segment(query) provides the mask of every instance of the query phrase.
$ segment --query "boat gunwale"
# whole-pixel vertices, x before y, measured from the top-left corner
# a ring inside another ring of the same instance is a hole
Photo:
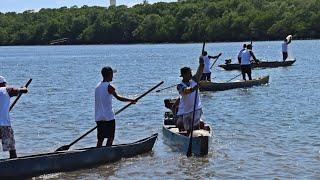
[[[251,80],[245,80],[247,81],[239,80],[241,81],[237,80],[228,82],[216,82],[204,81],[200,81],[200,82],[212,85],[219,85],[226,84],[241,83],[252,83],[254,82],[267,80],[269,81],[270,76],[268,75],[264,76],[262,76],[255,78],[254,78]]]
[[[12,161],[23,160],[29,159],[42,157],[46,157],[58,155],[75,153],[89,151],[87,150],[104,149],[102,148],[109,149],[119,147],[129,146],[141,143],[142,142],[146,142],[154,138],[158,138],[158,133],[155,133],[150,136],[133,142],[132,143],[128,143],[112,145],[111,147],[101,146],[103,147],[92,147],[77,149],[62,151],[45,153],[35,154],[31,155],[23,156],[17,158],[11,159],[0,159],[0,163]]]
[[[292,60],[280,61],[261,61],[261,63],[262,65],[265,64],[265,66],[260,66],[255,64],[254,63],[252,68],[262,68],[260,69],[268,68],[272,68],[285,67],[293,65],[296,61],[296,59]],[[233,63],[229,64],[219,64],[218,66],[226,70],[241,70],[240,68],[240,64],[238,63]],[[273,64],[278,64],[278,66],[270,66]],[[270,64],[269,66],[267,65],[268,63]]]

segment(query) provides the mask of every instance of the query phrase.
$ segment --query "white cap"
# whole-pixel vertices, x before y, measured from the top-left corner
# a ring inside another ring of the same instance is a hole
[[[0,83],[6,83],[7,82],[5,78],[2,76],[0,76]]]

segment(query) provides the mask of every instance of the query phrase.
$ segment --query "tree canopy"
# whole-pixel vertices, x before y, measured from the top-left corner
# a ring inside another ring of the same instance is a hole
[[[99,7],[95,6],[91,7],[85,6],[80,7],[74,6],[69,8],[63,7],[56,9],[42,9],[37,12],[31,10],[20,13],[11,12],[5,13],[0,13],[0,45],[24,45],[47,44],[53,40],[64,38],[68,38],[70,44],[99,44],[122,43],[142,43],[146,42],[157,43],[166,42],[170,43],[212,41],[233,41],[256,40],[274,40],[283,39],[289,34],[293,34],[295,38],[305,39],[316,38],[320,38],[320,0],[274,0],[179,0],[178,2],[149,4],[146,2],[131,7],[123,6]]]

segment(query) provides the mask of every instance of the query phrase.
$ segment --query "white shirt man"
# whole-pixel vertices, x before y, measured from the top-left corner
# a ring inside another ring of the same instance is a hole
[[[10,97],[19,95],[21,93],[26,93],[28,92],[27,88],[23,87],[24,88],[17,88],[7,87],[6,84],[7,83],[6,79],[2,76],[0,76],[0,138],[2,142],[3,151],[9,151],[10,158],[16,158],[17,156],[15,146],[15,142],[13,128],[12,130],[11,123],[9,114],[10,108]]]

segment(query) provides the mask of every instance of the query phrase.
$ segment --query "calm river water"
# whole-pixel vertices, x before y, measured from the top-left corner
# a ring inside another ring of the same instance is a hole
[[[201,93],[205,120],[213,125],[214,135],[209,156],[202,158],[187,158],[184,154],[172,151],[163,141],[161,129],[163,114],[166,110],[163,104],[163,99],[178,96],[174,88],[158,93],[154,92],[145,97],[136,105],[130,107],[117,116],[117,125],[115,143],[126,143],[141,139],[155,133],[159,133],[159,137],[152,152],[147,154],[94,168],[66,173],[59,173],[41,176],[35,179],[208,179],[320,179],[320,173],[320,113],[319,109],[320,101],[320,73],[319,59],[320,41],[292,41],[291,49],[298,62],[287,68],[265,69],[253,70],[253,76],[270,75],[270,81],[268,85],[244,89],[238,89],[220,92],[209,92]],[[166,82],[161,88],[180,82],[179,69],[186,65],[194,69],[198,66],[198,57],[203,44],[172,44],[146,45],[105,45],[83,46],[34,46],[0,47],[0,74],[6,77],[10,85],[22,86],[29,78],[33,78],[28,95],[23,95],[11,113],[18,156],[53,151],[58,147],[70,143],[94,126],[94,88],[101,79],[100,70],[105,64],[117,69],[113,82],[120,94],[132,97],[137,96],[163,80]],[[282,58],[280,41],[272,42],[254,42],[253,48],[257,58],[269,60],[278,60]],[[224,59],[230,58],[234,60],[243,43],[207,43],[206,50],[212,55],[223,53],[217,64],[224,63]],[[237,75],[238,71],[225,71],[216,66],[212,75],[216,81],[225,81]],[[96,132],[93,132],[71,148],[94,146],[96,142]],[[114,110],[120,109],[125,103],[114,100]],[[0,158],[8,158],[8,153],[0,152]]]

